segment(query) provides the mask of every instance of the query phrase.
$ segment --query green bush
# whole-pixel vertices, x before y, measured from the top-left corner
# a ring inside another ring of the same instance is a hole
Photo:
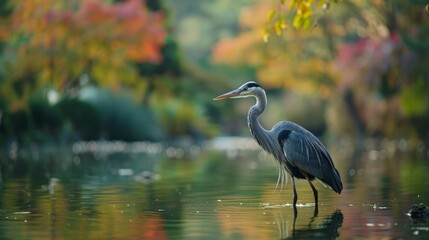
[[[64,99],[54,106],[53,110],[60,112],[64,119],[66,124],[70,124],[72,128],[73,132],[77,134],[78,139],[85,140],[94,140],[99,139],[101,135],[102,125],[102,121],[99,112],[90,104],[81,100],[77,99]]]
[[[161,126],[150,109],[140,106],[136,104],[124,94],[114,94],[106,90],[89,87],[82,90],[81,94],[81,98],[89,103],[100,113],[103,128],[103,132],[106,138],[112,140],[137,141],[145,140],[154,141],[158,141],[163,139],[164,134]]]

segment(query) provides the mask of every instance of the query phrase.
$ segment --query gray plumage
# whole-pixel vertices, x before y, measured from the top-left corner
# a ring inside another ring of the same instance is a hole
[[[278,123],[269,131],[264,129],[258,121],[258,117],[264,110],[267,104],[267,99],[264,89],[254,82],[247,82],[235,90],[219,96],[214,99],[219,100],[229,98],[256,97],[256,104],[251,107],[248,112],[248,125],[252,135],[259,145],[266,151],[273,155],[278,161],[280,174],[285,170],[291,175],[293,184],[294,198],[294,207],[297,201],[297,196],[294,178],[303,179],[307,179],[313,191],[315,200],[316,208],[318,203],[318,193],[311,181],[317,178],[336,192],[341,193],[343,187],[340,176],[327,150],[319,139],[306,129],[290,121],[283,121]],[[279,179],[284,177],[279,174]]]

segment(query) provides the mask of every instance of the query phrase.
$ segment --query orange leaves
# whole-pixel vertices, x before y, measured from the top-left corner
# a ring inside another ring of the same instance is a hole
[[[77,14],[77,19],[79,19],[84,23],[98,24],[97,23],[101,24],[104,22],[110,22],[114,20],[115,14],[115,8],[116,6],[111,5],[107,5],[101,2],[97,1],[83,1],[82,3],[81,1],[81,6]]]
[[[164,26],[164,17],[162,13],[149,11],[142,0],[131,0],[110,4],[102,0],[70,0],[66,1],[48,0],[10,0],[14,10],[9,20],[8,34],[4,37],[9,45],[13,48],[17,57],[17,62],[35,65],[30,69],[37,68],[39,73],[48,72],[50,74],[41,74],[38,78],[47,78],[60,82],[64,79],[74,79],[87,70],[89,64],[93,70],[93,76],[103,83],[121,81],[135,76],[128,76],[131,62],[162,62],[161,50],[167,33]],[[25,61],[29,57],[35,60],[33,62]]]
[[[88,39],[97,38],[108,44],[113,41],[114,51],[122,50],[127,53],[124,55],[134,61],[143,62],[149,61],[152,62],[159,62],[162,60],[160,50],[164,42],[166,36],[166,32],[163,26],[163,16],[159,13],[151,13],[146,9],[141,0],[128,0],[126,2],[108,5],[98,1],[84,1],[80,9],[77,13],[76,22],[80,23],[83,32],[89,34]]]
[[[141,0],[130,0],[125,2],[112,5],[107,5],[100,2],[88,1],[84,2],[77,15],[79,20],[87,31],[95,36],[90,37],[105,38],[105,42],[113,42],[114,51],[122,50],[126,53],[126,57],[133,61],[144,62],[148,61],[153,62],[159,62],[162,60],[160,50],[164,42],[166,35],[165,29],[163,27],[163,16],[159,13],[150,13],[143,5]]]
[[[232,64],[248,64],[253,66],[258,65],[261,61],[261,57],[259,49],[263,47],[263,43],[261,40],[261,32],[263,32],[266,25],[266,20],[267,12],[269,12],[273,5],[269,2],[262,1],[255,6],[243,9],[240,15],[241,15],[240,22],[243,29],[239,36],[229,39],[224,39],[217,43],[213,50],[213,59],[215,63]]]
[[[216,45],[213,50],[213,59],[215,63],[228,64],[240,64],[245,63],[253,66],[258,64],[260,62],[260,58],[259,54],[257,50],[257,44],[262,45],[260,40],[260,36],[258,32],[247,32],[234,39],[226,39],[219,42]]]

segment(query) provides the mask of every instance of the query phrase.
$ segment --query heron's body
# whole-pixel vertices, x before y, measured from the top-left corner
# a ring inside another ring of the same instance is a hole
[[[249,82],[244,84],[237,89],[228,93],[219,96],[214,100],[219,100],[227,98],[236,98],[252,96],[257,100],[256,104],[249,109],[247,121],[252,135],[259,145],[266,151],[273,155],[278,161],[280,168],[285,170],[291,175],[294,189],[294,205],[296,205],[297,197],[294,178],[303,179],[307,179],[313,191],[315,200],[316,207],[318,202],[318,193],[311,181],[317,178],[334,190],[337,194],[342,192],[342,183],[339,175],[327,150],[319,139],[306,129],[290,121],[283,121],[278,123],[270,130],[265,130],[258,121],[258,117],[265,109],[267,102],[265,91],[257,84],[253,82]]]

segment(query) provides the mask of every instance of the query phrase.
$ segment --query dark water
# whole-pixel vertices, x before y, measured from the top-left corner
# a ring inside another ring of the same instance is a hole
[[[1,162],[0,205],[0,239],[281,239],[285,238],[324,239],[338,238],[343,239],[429,239],[429,219],[412,220],[406,214],[411,204],[423,202],[429,205],[428,151],[422,147],[417,150],[390,148],[385,144],[369,147],[353,158],[348,146],[339,147],[332,155],[343,180],[344,188],[342,195],[338,195],[318,183],[314,184],[319,190],[319,212],[315,214],[312,190],[305,181],[297,181],[299,199],[296,215],[291,204],[292,188],[290,183],[276,187],[277,171],[269,156],[258,151],[240,151],[232,149],[224,151],[196,147],[184,148],[166,148],[159,145],[127,145],[119,144],[101,147],[94,144],[85,149],[74,146],[73,151],[34,147],[24,150],[13,148],[2,152]]]

